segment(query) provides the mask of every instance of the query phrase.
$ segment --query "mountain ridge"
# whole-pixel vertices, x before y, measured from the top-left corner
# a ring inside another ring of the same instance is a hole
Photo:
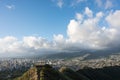
[[[97,68],[95,69],[88,67],[86,67],[77,71],[72,70],[72,69],[66,67],[62,67],[59,69],[54,68],[51,66],[47,64],[43,65],[38,65],[33,67],[23,74],[22,76],[15,79],[13,80],[120,80],[120,66],[113,66],[101,68]]]

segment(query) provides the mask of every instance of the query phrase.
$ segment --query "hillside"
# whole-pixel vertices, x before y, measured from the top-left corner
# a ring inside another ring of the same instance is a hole
[[[43,65],[41,66],[36,66],[32,68],[25,73],[24,72],[23,76],[20,77],[13,80],[70,80],[68,77],[62,74],[61,73],[50,66],[48,65]]]
[[[110,67],[106,67],[102,68],[94,69],[87,67],[86,67],[83,69],[77,70],[79,71],[74,71],[68,68],[64,67],[63,67],[58,70],[54,68],[53,68],[49,65],[39,65],[37,66],[36,66],[32,68],[23,74],[22,76],[15,79],[13,80],[120,80],[120,67],[118,66]]]

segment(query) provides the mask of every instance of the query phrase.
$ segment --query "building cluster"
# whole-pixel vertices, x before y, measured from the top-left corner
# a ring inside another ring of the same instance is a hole
[[[82,59],[78,57],[79,58],[76,58],[66,61],[63,63],[64,65],[69,67],[69,66],[74,69],[81,69],[85,67],[98,68],[100,68],[112,66],[120,66],[120,55],[119,54],[117,55],[111,55],[108,57],[96,59],[92,59],[88,60]]]
[[[15,69],[20,69],[18,70],[25,68],[23,69],[31,67],[31,64],[35,63],[34,62],[34,61],[30,59],[24,59],[26,58],[22,59],[18,58],[20,59],[12,59],[8,58],[10,59],[6,58],[8,59],[0,59],[0,71],[8,70],[12,70],[11,71]]]
[[[85,67],[100,68],[110,66],[120,66],[120,55],[110,55],[109,57],[96,59],[89,59],[91,60],[85,59],[88,55],[89,57],[88,53],[87,55],[83,55],[85,56],[78,57],[71,59],[63,60],[65,59],[51,59],[53,60],[48,59],[42,60],[44,59],[40,60],[42,59],[36,59],[22,58],[6,59],[0,59],[0,71],[9,70],[20,69],[18,70],[22,69],[29,68],[35,65],[48,64],[52,65],[54,67],[61,68],[59,67],[66,66],[76,70],[81,69]]]

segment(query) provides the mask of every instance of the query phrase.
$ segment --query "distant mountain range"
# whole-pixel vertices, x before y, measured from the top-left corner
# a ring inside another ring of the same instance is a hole
[[[44,52],[43,50],[43,52],[39,52],[31,54],[28,53],[27,55],[16,56],[12,57],[14,56],[9,56],[9,58],[32,58],[36,59],[34,58],[48,59],[67,59],[72,58],[79,57],[83,56],[87,54],[91,54],[85,58],[88,59],[95,59],[103,57],[106,57],[113,54],[120,54],[120,49],[116,48],[117,49],[112,50],[114,49],[110,49],[106,50],[108,49],[102,50],[104,49],[100,50],[81,50],[75,51],[76,50],[71,51],[73,50],[69,51],[64,51],[60,52],[59,50],[59,52],[55,51],[48,51]],[[0,58],[4,58],[2,57],[0,57]]]
[[[119,54],[117,50],[116,51],[110,50],[105,51],[107,50],[95,50],[97,51],[93,50],[95,51],[86,50],[84,51],[70,52],[63,52],[48,54],[40,56],[38,55],[37,57],[45,59],[65,59],[78,57],[83,56],[87,54],[88,54],[90,55],[85,58],[87,59],[95,59],[103,57],[108,57],[110,55],[115,54]]]

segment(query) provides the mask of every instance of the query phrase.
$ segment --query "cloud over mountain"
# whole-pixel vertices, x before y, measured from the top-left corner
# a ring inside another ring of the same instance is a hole
[[[67,38],[65,38],[62,34],[54,35],[53,37],[53,41],[48,41],[47,39],[40,37],[30,36],[26,36],[21,39],[23,40],[18,40],[17,38],[12,36],[8,36],[1,38],[0,39],[0,55],[4,55],[2,54],[9,55],[13,56],[12,55],[16,56],[29,54],[42,54],[48,51],[54,52],[71,51],[75,49],[76,50],[85,50],[89,49],[94,50],[98,50],[113,49],[120,48],[120,31],[120,10],[113,11],[106,15],[106,13],[100,12],[95,13],[90,9],[87,7],[86,7],[83,13],[76,13],[75,18],[70,20],[70,21],[67,27]],[[102,21],[107,23],[100,25],[100,24]]]

